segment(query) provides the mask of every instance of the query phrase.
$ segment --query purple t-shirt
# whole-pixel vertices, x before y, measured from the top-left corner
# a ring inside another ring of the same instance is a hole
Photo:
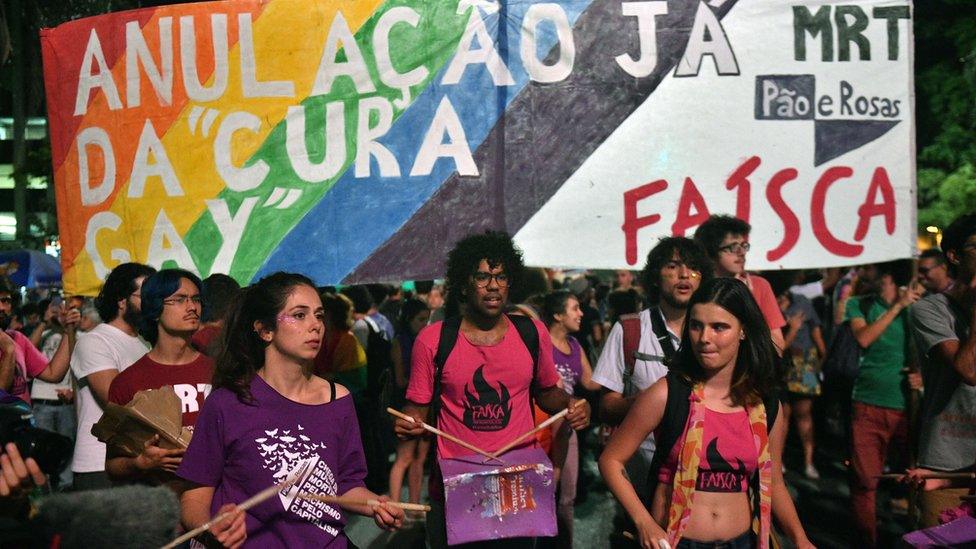
[[[563,388],[568,394],[573,395],[575,386],[579,381],[582,376],[582,371],[581,344],[572,336],[566,336],[570,346],[570,354],[565,354],[554,345],[552,346],[554,364],[563,382]]]
[[[348,541],[343,531],[347,518],[341,508],[318,501],[295,498],[298,492],[329,495],[341,495],[356,487],[364,486],[366,467],[357,420],[352,398],[347,396],[326,404],[306,405],[284,398],[257,375],[249,386],[256,405],[241,404],[234,393],[224,388],[215,390],[205,402],[196,423],[194,435],[176,475],[199,485],[215,487],[211,508],[213,514],[225,503],[240,503],[266,488],[289,478],[293,472],[300,471],[300,480],[287,491],[246,511],[247,538],[245,547],[294,547],[307,546],[341,548],[347,547]]]

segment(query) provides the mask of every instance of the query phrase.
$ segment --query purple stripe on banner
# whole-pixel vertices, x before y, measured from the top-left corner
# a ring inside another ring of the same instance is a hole
[[[463,236],[489,229],[504,229],[514,235],[550,198],[611,133],[641,105],[677,63],[684,51],[699,2],[668,1],[668,14],[657,17],[658,64],[649,76],[638,79],[627,74],[613,59],[622,52],[638,56],[637,18],[623,16],[619,0],[597,0],[579,17],[574,29],[577,56],[571,76],[555,84],[530,83],[515,99],[473,156],[481,174],[475,178],[452,175],[394,236],[377,249],[345,279],[345,283],[375,281],[396,273],[406,280],[442,277],[447,253]],[[730,0],[714,10],[719,19],[728,13],[736,2]]]

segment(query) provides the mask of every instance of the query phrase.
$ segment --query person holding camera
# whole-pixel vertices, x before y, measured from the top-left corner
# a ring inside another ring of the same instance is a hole
[[[15,293],[12,287],[5,281],[0,281],[0,388],[29,404],[31,400],[28,381],[35,378],[50,382],[57,382],[64,378],[68,370],[70,357],[75,343],[75,333],[80,315],[75,311],[61,310],[64,337],[50,361],[33,345],[28,337],[18,331],[9,329],[11,321]]]

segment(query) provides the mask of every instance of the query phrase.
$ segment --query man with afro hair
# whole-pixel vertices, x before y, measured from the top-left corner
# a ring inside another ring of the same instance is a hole
[[[590,409],[586,401],[572,398],[558,386],[559,377],[552,358],[552,344],[546,327],[539,321],[505,314],[510,292],[522,281],[524,270],[522,255],[507,233],[490,231],[462,239],[448,255],[446,285],[452,312],[446,320],[429,325],[418,334],[412,352],[412,363],[405,410],[415,421],[397,420],[396,430],[401,439],[423,435],[420,421],[436,424],[442,430],[491,453],[534,427],[532,402],[551,415],[569,407],[566,420],[574,429],[582,429],[589,424]],[[427,515],[427,534],[430,547],[447,547],[441,474],[435,467],[430,488],[433,511]],[[437,441],[438,458],[458,458],[471,452],[440,436]],[[534,539],[512,538],[487,542],[492,547],[533,547]],[[535,439],[531,437],[515,449],[536,446]]]

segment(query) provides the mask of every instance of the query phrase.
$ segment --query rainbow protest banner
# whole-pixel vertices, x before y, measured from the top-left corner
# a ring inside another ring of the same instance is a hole
[[[323,284],[442,276],[445,253],[460,236],[491,227],[513,233],[531,265],[633,269],[661,235],[688,234],[710,213],[734,213],[754,224],[752,269],[854,264],[908,256],[915,250],[911,4],[906,0],[849,3],[713,0],[561,0],[550,2],[503,0],[244,0],[166,6],[81,19],[41,32],[66,291],[93,294],[112,266],[128,260],[186,268],[202,275],[226,271],[243,283],[276,270],[302,271]]]

